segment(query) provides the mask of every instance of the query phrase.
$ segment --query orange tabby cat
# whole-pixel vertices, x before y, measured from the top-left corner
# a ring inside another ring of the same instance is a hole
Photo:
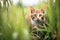
[[[40,25],[42,26],[45,22],[45,17],[44,10],[42,9],[36,9],[36,10],[32,7],[30,7],[30,15],[26,15],[26,19],[27,23],[27,25],[29,21],[30,21],[30,22],[32,29],[33,29]],[[29,19],[29,20],[28,20],[28,19]]]

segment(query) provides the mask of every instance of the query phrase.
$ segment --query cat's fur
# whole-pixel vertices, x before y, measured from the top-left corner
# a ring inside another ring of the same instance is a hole
[[[31,26],[33,30],[36,26],[40,26],[40,25],[43,26],[43,24],[45,24],[45,21],[46,19],[45,19],[45,14],[43,9],[34,9],[33,7],[30,7],[30,15],[26,15],[26,21],[27,21],[27,25],[29,21],[30,21]],[[29,20],[28,20],[29,19]]]
[[[56,40],[56,36],[55,34],[53,38],[52,34],[53,35],[50,31],[49,35],[46,35],[47,31],[40,31],[42,30],[36,31],[36,30],[44,28],[44,25],[42,24],[49,25],[47,24],[46,24],[45,11],[42,9],[35,9],[32,7],[30,7],[30,15],[26,15],[26,18],[27,26],[30,22],[30,27],[32,31],[31,31],[33,35],[32,34],[32,39],[35,40],[48,40],[50,38],[52,40],[52,39]],[[38,31],[38,35],[37,33]],[[34,30],[35,30],[35,31],[34,32]]]

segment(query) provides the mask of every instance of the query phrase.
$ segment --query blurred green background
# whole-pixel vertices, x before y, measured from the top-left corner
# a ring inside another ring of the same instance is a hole
[[[25,16],[27,14],[29,15],[30,12],[30,9],[29,8],[30,6],[33,6],[35,9],[39,9],[43,7],[47,8],[45,9],[47,13],[47,15],[46,16],[48,17],[49,20],[49,27],[48,30],[46,30],[49,33],[49,32],[53,32],[55,28],[57,30],[57,37],[59,38],[57,40],[60,40],[60,0],[42,0],[42,1],[39,1],[39,4],[36,5],[30,5],[28,6],[28,5],[27,6],[22,2],[22,0],[19,0],[16,4],[14,4],[13,0],[0,0],[0,40],[31,40],[31,34],[29,33],[29,27],[30,27],[30,25],[28,26],[26,24]],[[37,2],[38,3],[38,2]],[[56,28],[57,28],[57,29]]]

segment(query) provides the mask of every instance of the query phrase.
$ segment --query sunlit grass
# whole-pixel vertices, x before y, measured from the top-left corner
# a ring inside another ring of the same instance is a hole
[[[28,26],[26,26],[25,16],[24,13],[24,9],[17,6],[12,6],[8,8],[8,12],[6,8],[5,11],[3,8],[2,12],[4,10],[3,14],[2,15],[3,22],[4,34],[4,40],[30,40],[29,31]],[[16,37],[15,38],[15,36],[16,36]]]

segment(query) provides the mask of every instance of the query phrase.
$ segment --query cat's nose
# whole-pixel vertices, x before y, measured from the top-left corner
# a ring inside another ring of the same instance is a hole
[[[37,20],[38,21],[40,21],[38,17]]]
[[[44,17],[41,17],[42,20],[44,20]]]

